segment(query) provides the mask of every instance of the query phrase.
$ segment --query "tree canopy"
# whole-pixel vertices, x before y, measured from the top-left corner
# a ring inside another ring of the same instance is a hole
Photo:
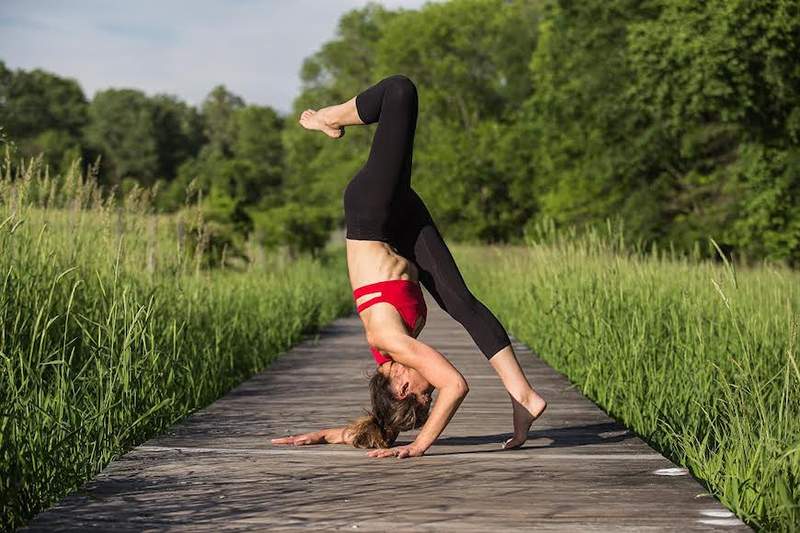
[[[48,163],[57,168],[78,155],[88,160],[101,156],[103,179],[108,185],[158,185],[161,209],[176,210],[199,197],[221,222],[268,245],[287,245],[296,251],[318,249],[343,221],[341,191],[367,157],[373,128],[349,128],[345,138],[335,141],[299,128],[296,118],[302,110],[343,102],[385,76],[401,72],[418,84],[420,103],[412,184],[425,200],[446,237],[467,241],[510,242],[521,240],[543,222],[582,228],[613,218],[623,219],[628,235],[641,244],[671,245],[687,251],[712,238],[738,256],[800,262],[800,0],[711,0],[705,3],[688,0],[462,0],[430,3],[417,10],[389,10],[374,2],[341,16],[335,37],[306,59],[300,70],[301,89],[287,118],[268,107],[249,104],[220,84],[197,109],[167,95],[150,96],[133,89],[108,89],[87,101],[76,82],[41,71],[9,70],[0,62],[0,124],[26,157],[45,152]]]

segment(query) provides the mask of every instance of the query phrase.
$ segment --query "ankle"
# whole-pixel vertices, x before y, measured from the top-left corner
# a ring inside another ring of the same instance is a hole
[[[328,128],[338,129],[342,126],[340,122],[335,111],[335,106],[331,106],[320,109],[318,113],[323,122]]]
[[[531,388],[528,388],[513,395],[514,399],[521,404],[527,407],[537,403],[544,402],[543,398]]]

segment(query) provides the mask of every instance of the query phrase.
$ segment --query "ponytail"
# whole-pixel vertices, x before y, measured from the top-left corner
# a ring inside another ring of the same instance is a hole
[[[353,446],[360,448],[388,448],[394,443],[401,431],[405,431],[420,427],[426,422],[430,408],[430,403],[420,404],[415,394],[411,394],[401,400],[395,399],[391,391],[389,378],[377,371],[370,380],[370,394],[373,411],[357,419],[349,425],[347,431],[353,435]]]
[[[377,418],[371,414],[360,417],[350,424],[347,430],[353,435],[352,445],[359,448],[388,448],[393,444],[397,437],[397,432],[393,432],[379,423]]]

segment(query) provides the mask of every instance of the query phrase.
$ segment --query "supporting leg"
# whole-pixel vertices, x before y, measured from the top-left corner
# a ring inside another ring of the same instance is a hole
[[[420,280],[444,310],[464,326],[486,357],[500,378],[512,401],[514,435],[503,444],[505,448],[519,447],[526,441],[529,428],[546,408],[546,402],[532,387],[520,366],[505,330],[495,316],[469,290],[450,252],[420,199],[417,211],[420,220],[429,219],[419,232],[414,247],[414,256],[420,271]]]

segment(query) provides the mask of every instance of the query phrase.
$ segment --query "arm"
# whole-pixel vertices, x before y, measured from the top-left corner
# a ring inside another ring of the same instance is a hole
[[[277,445],[287,445],[291,444],[296,446],[300,445],[319,444],[352,444],[352,435],[347,431],[348,427],[341,427],[337,428],[324,429],[319,431],[300,435],[271,439],[271,443]]]
[[[438,390],[438,395],[425,424],[412,444],[395,448],[375,450],[367,454],[373,457],[386,457],[395,455],[399,457],[420,456],[432,445],[447,425],[468,392],[467,383],[458,370],[439,352],[412,337],[405,335],[392,335],[391,337],[381,339],[382,347],[391,354],[394,360],[404,365],[415,369]]]

